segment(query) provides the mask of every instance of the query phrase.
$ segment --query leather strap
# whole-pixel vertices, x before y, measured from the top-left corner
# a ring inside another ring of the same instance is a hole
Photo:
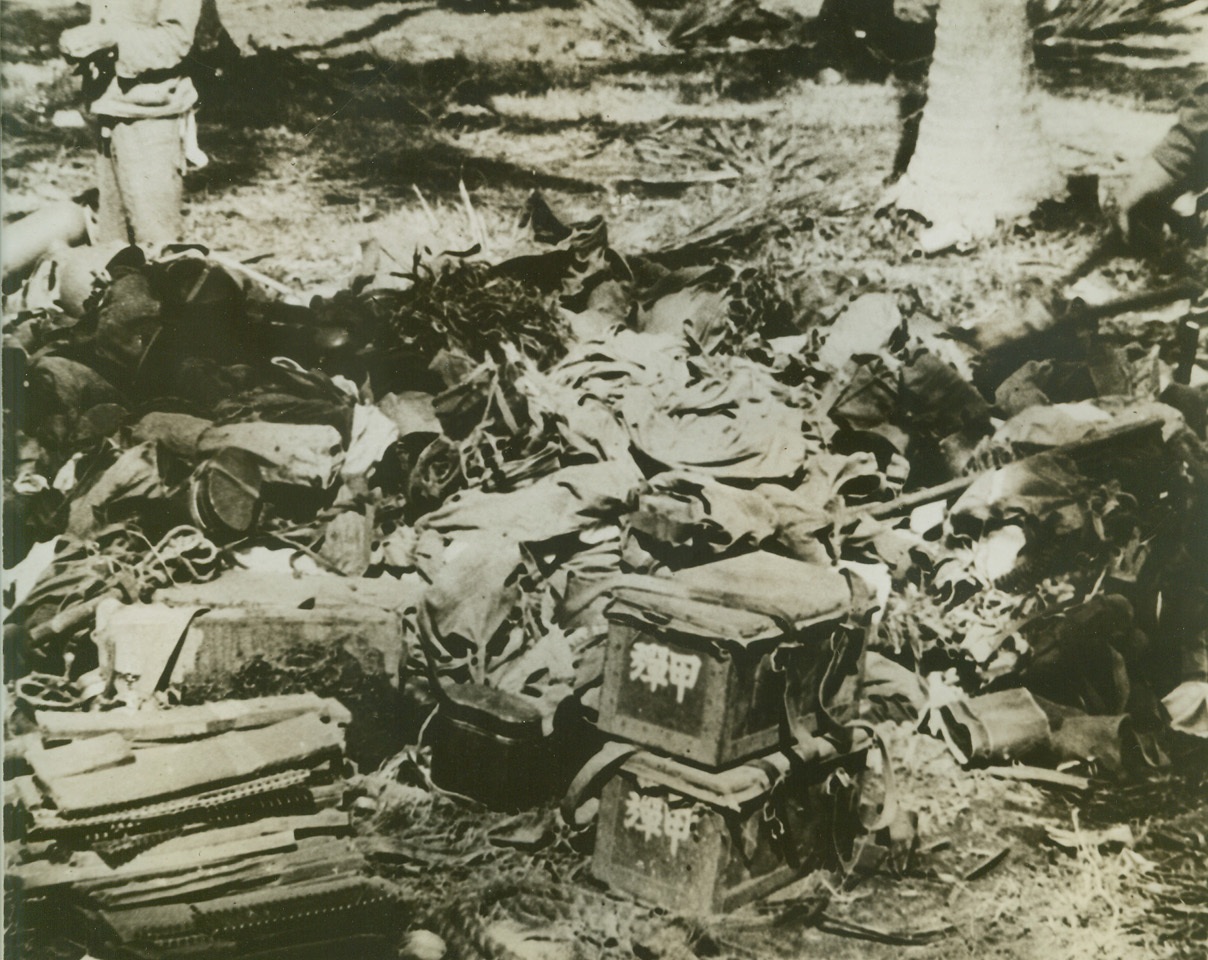
[[[560,805],[560,812],[565,822],[578,830],[586,827],[590,819],[586,808],[590,799],[597,793],[602,781],[628,759],[640,750],[639,746],[619,741],[608,742],[591,758],[586,762],[573,779]]]
[[[892,763],[886,743],[873,726],[865,721],[857,721],[851,724],[851,728],[864,730],[870,737],[881,758],[884,798],[880,814],[870,823],[866,823],[861,816],[861,825],[868,833],[874,833],[889,826],[898,816],[899,800],[895,776],[893,772]]]
[[[433,695],[439,705],[448,706],[449,698],[444,686],[439,677],[437,667],[439,657],[428,631],[434,629],[426,604],[421,602],[416,619],[416,633],[424,661],[425,671],[432,689]]]

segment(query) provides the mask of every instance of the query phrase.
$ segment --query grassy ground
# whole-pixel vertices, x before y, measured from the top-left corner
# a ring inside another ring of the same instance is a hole
[[[946,321],[1017,305],[1023,283],[1056,278],[1091,247],[1098,223],[1069,206],[1046,222],[1008,228],[964,256],[919,258],[909,223],[881,211],[899,140],[901,86],[895,81],[853,83],[822,72],[818,54],[799,48],[768,55],[739,50],[693,56],[636,52],[586,23],[577,5],[534,5],[500,14],[461,14],[431,3],[369,3],[364,0],[249,0],[223,9],[227,27],[246,55],[205,86],[200,133],[211,164],[190,175],[187,214],[189,237],[242,257],[263,256],[257,267],[304,293],[344,285],[360,265],[362,243],[372,239],[402,265],[417,247],[465,248],[474,236],[460,183],[485,227],[488,254],[503,254],[515,240],[526,195],[537,187],[573,219],[604,213],[614,245],[623,252],[657,249],[717,217],[757,213],[778,197],[796,197],[787,214],[771,219],[747,255],[775,269],[805,318],[829,314],[856,291],[889,289]],[[1204,956],[1160,911],[1171,874],[1204,880],[1205,809],[1172,787],[1131,808],[1098,803],[1099,819],[1129,821],[1140,839],[1135,850],[1062,852],[1041,843],[1044,825],[1071,826],[1081,801],[1028,786],[960,773],[926,741],[901,736],[897,757],[926,842],[949,841],[899,878],[883,872],[832,896],[830,913],[886,929],[918,929],[950,922],[956,932],[931,946],[901,947],[842,938],[799,923],[769,927],[752,913],[703,930],[594,893],[543,942],[554,956],[632,956],[643,923],[677,930],[698,955],[1027,960]],[[75,83],[53,52],[58,32],[87,15],[83,4],[11,1],[3,4],[3,211],[10,218],[91,185],[88,137],[50,124],[53,110],[73,106]],[[1136,94],[1119,69],[1047,71],[1042,118],[1066,173],[1098,175],[1110,189],[1129,160],[1147,151],[1167,127],[1185,71],[1154,72]],[[412,878],[417,898],[441,888],[479,892],[489,869]],[[528,859],[504,857],[496,867],[523,891],[537,869]],[[582,880],[582,858],[566,851],[546,873],[561,883]],[[1108,284],[1135,286],[1148,268],[1122,261],[1104,272]],[[1008,846],[1009,859],[979,880],[961,880],[971,865]],[[785,137],[794,144],[791,171],[765,157],[762,145]],[[439,903],[427,903],[431,924],[440,926]],[[643,957],[673,954],[645,946]]]

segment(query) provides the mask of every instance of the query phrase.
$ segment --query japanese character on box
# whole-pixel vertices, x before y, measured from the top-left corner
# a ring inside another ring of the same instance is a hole
[[[647,841],[659,836],[668,840],[672,856],[676,854],[680,843],[690,840],[694,817],[694,806],[671,806],[664,797],[654,794],[644,794],[631,790],[627,795],[624,818],[624,828],[641,832]]]
[[[645,684],[652,692],[668,687],[676,689],[676,703],[683,703],[685,692],[694,688],[700,675],[701,661],[696,655],[676,653],[661,644],[640,641],[633,644],[630,652],[629,679]]]

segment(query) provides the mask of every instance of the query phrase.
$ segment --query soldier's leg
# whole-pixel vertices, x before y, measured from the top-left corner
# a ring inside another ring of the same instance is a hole
[[[116,126],[113,135],[113,151],[117,178],[126,215],[135,243],[148,245],[159,245],[180,241],[183,230],[183,174],[184,160],[183,125],[180,117],[129,120]]]
[[[93,242],[100,244],[115,241],[130,243],[129,230],[112,154],[111,127],[103,123],[96,131],[97,140],[96,173],[98,192],[97,235]]]

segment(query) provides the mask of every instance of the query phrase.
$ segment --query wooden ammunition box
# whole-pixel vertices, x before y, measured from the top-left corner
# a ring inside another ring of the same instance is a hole
[[[340,647],[356,660],[368,676],[383,677],[396,687],[410,651],[405,635],[405,613],[417,605],[419,593],[414,585],[387,578],[373,579],[322,574],[300,577],[240,570],[208,583],[179,585],[156,592],[154,601],[172,606],[197,606],[204,609],[190,624],[180,648],[173,679],[197,685],[223,682],[257,656],[271,662],[281,660],[300,650]],[[124,612],[126,617],[139,617],[137,605]]]
[[[785,706],[785,676],[772,656],[788,641],[793,641],[792,657],[819,657],[830,651],[825,641],[833,625],[849,611],[850,592],[845,578],[833,569],[762,553],[757,553],[684,570],[665,578],[631,577],[615,590],[608,612],[610,627],[600,702],[600,729],[610,734],[713,769],[768,751],[778,745]],[[807,687],[797,698],[817,695]],[[794,709],[808,711],[811,703],[799,703]]]
[[[615,888],[668,910],[695,915],[726,912],[770,893],[813,870],[837,865],[839,855],[848,849],[856,828],[857,775],[863,767],[865,750],[793,765],[779,752],[716,774],[641,751],[626,761],[602,791],[592,873]]]

